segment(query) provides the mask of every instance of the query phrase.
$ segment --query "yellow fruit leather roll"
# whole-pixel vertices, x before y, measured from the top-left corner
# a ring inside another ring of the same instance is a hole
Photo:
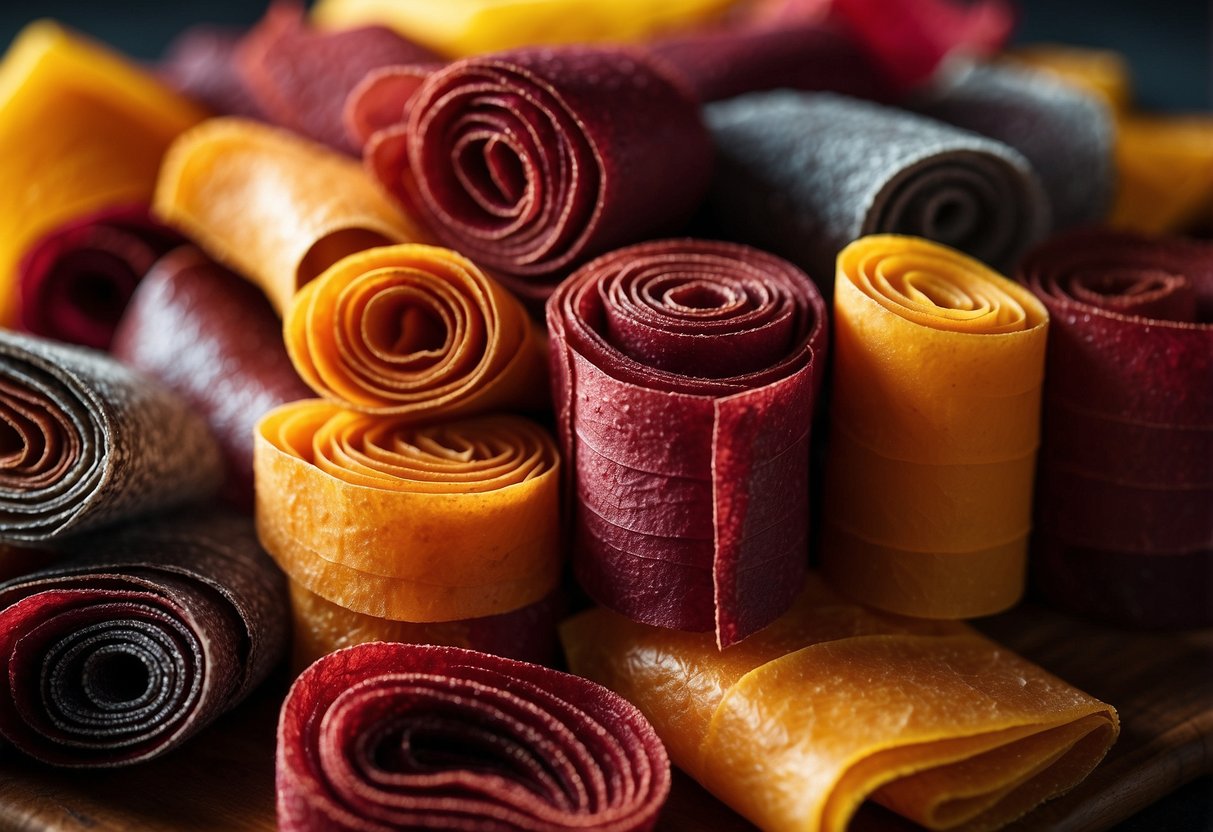
[[[737,645],[719,652],[710,635],[647,627],[600,608],[566,621],[561,634],[571,670],[607,686],[638,706],[654,726],[674,761],[717,797],[767,831],[842,832],[863,800],[870,799],[932,830],[983,830],[999,828],[1079,783],[1101,760],[1120,731],[1116,711],[977,633],[963,623],[901,618],[872,611],[841,599],[814,575],[792,609],[773,625]]]
[[[894,613],[932,618],[965,618],[997,612],[1014,604],[1022,595],[1039,421],[1048,315],[1034,295],[973,259],[945,246],[912,237],[876,234],[854,242],[839,254],[835,292],[835,374],[827,459],[822,569],[836,586],[855,599]]]
[[[357,161],[281,129],[238,118],[213,119],[182,135],[169,149],[156,186],[154,212],[164,221],[187,235],[216,259],[259,286],[281,316],[299,288],[346,255],[379,245],[420,240],[413,224],[378,189]]]
[[[106,48],[48,21],[29,24],[14,40],[0,65],[0,232],[0,325],[14,325],[18,299],[14,283],[19,261],[39,239],[71,221],[104,208],[150,202],[162,154],[177,135],[203,119],[207,113]]]

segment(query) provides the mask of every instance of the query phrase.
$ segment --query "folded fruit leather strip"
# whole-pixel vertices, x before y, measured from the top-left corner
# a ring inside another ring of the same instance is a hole
[[[193,510],[74,539],[63,546],[84,554],[44,571],[0,584],[0,738],[42,762],[69,767],[112,767],[145,761],[174,749],[244,698],[281,659],[287,642],[285,579],[257,544],[251,522],[233,515]]]
[[[28,25],[12,43],[0,68],[0,176],[0,325],[13,326],[19,317],[18,265],[34,243],[65,225],[110,207],[150,203],[162,155],[176,135],[206,117],[205,111],[106,48],[45,20]]]
[[[112,353],[120,360],[164,384],[184,399],[206,422],[221,449],[227,474],[220,494],[235,507],[251,512],[253,501],[253,431],[260,417],[281,404],[311,397],[312,393],[294,371],[282,341],[282,326],[266,299],[255,287],[210,260],[194,246],[183,246],[160,258],[136,291],[115,335]]]
[[[525,299],[542,301],[574,267],[611,248],[678,229],[698,206],[711,176],[712,151],[696,98],[685,79],[637,49],[580,46],[556,49],[536,48],[461,60],[426,75],[413,66],[374,74],[352,94],[347,114],[363,145],[368,167],[410,215],[420,218],[434,238],[487,269]]]
[[[912,102],[912,108],[924,115],[991,138],[1015,148],[1027,158],[1040,179],[1050,202],[1054,230],[1104,221],[1111,209],[1115,182],[1115,150],[1116,128],[1112,113],[1103,102],[1043,73],[1008,66],[973,64],[947,75]]]
[[[708,201],[713,214],[727,233],[787,257],[821,281],[834,273],[834,257],[849,241],[871,233],[894,233],[920,236],[958,248],[995,267],[1006,268],[1048,229],[1048,203],[1036,175],[1020,153],[999,143],[914,114],[827,93],[773,92],[749,95],[707,106],[706,117],[718,151],[717,176]]]
[[[589,263],[560,286],[548,303],[554,397],[574,516],[574,567],[581,585],[598,601],[647,624],[714,633],[724,647],[768,624],[790,604],[808,564],[809,429],[825,363],[827,318],[822,296],[809,278],[786,261],[742,245],[674,239],[627,247]]]
[[[180,236],[151,219],[147,204],[109,207],[72,221],[46,235],[32,246],[18,266],[22,325],[29,332],[56,340],[104,350],[110,347],[116,327],[136,287],[158,257],[182,242]]]
[[[565,622],[561,632],[571,670],[608,686],[641,708],[665,743],[673,761],[723,801],[767,831],[842,832],[863,800],[870,799],[932,830],[985,830],[998,828],[1078,784],[1103,758],[1119,731],[1117,712],[958,622],[936,622],[885,615],[845,601],[812,577],[790,612],[740,645],[721,652],[709,636],[648,628],[599,608]]]
[[[254,119],[265,118],[240,75],[235,59],[237,49],[245,34],[242,28],[199,24],[188,28],[171,41],[155,68],[156,75],[169,86],[219,115],[228,115]]]
[[[636,832],[652,829],[670,788],[669,762],[660,740],[637,709],[612,692],[588,680],[543,667],[456,648],[374,643],[346,649],[320,659],[295,681],[283,706],[279,722],[277,760],[277,811],[279,828],[285,832],[455,828],[472,832],[503,830],[582,830],[586,832]]]
[[[1052,319],[1046,378],[1043,436],[1036,508],[1038,560],[1035,581],[1052,603],[1076,611],[1139,626],[1196,626],[1213,624],[1213,244],[1096,229],[1071,232],[1046,242],[1027,257],[1019,276],[1050,309]]]
[[[211,495],[220,482],[221,455],[202,418],[185,401],[154,380],[140,375],[104,353],[0,330],[0,533],[2,540],[36,542],[97,527]]]
[[[284,130],[246,119],[215,118],[182,135],[167,152],[157,185],[153,208],[157,217],[186,234],[209,255],[260,287],[281,316],[299,288],[347,254],[386,243],[414,241],[419,237],[412,223],[383,195],[358,162]]]

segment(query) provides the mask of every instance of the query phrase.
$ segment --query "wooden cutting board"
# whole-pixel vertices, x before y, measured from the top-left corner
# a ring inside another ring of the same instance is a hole
[[[1040,608],[1026,606],[980,624],[989,635],[1120,710],[1122,736],[1100,767],[1075,791],[1036,810],[1017,828],[1063,832],[1106,829],[1200,775],[1213,773],[1213,631],[1153,635],[1133,634],[1081,622]],[[116,771],[68,772],[39,767],[7,752],[0,759],[0,828],[23,830],[89,830],[93,832],[160,830],[274,830],[273,753],[277,709],[287,682],[278,677],[242,706],[178,752],[141,767]],[[680,774],[659,828],[672,832],[748,830],[754,828]],[[890,832],[917,828],[878,807],[866,807],[851,827],[857,832]]]

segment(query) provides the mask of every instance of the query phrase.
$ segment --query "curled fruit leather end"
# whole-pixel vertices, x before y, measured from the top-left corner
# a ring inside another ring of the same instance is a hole
[[[264,120],[264,115],[240,76],[235,59],[237,49],[245,34],[242,28],[200,24],[188,28],[171,41],[156,68],[157,76],[168,85],[219,115],[227,115]]]
[[[1037,489],[1035,583],[1053,604],[1074,611],[1140,627],[1209,626],[1213,619],[1213,244],[1090,228],[1056,237],[1029,254],[1019,277],[1047,305],[1051,315],[1041,453]]]
[[[35,243],[18,266],[23,327],[30,332],[56,340],[104,350],[110,347],[116,327],[137,286],[159,256],[181,243],[180,236],[151,219],[146,204],[103,209],[62,226]]]
[[[607,250],[664,232],[676,231],[698,206],[711,176],[712,150],[695,95],[682,77],[635,49],[612,47],[530,48],[457,61],[418,80],[416,67],[373,74],[352,96],[347,114],[351,125],[376,125],[363,150],[367,167],[409,214],[422,220],[434,238],[487,269],[523,298],[541,302],[574,267]]]
[[[832,275],[837,253],[852,240],[868,234],[893,233],[927,238],[959,249],[995,267],[1008,267],[1049,228],[1047,199],[1037,177],[1022,154],[1005,145],[911,113],[827,93],[773,92],[748,95],[707,106],[706,117],[718,150],[718,173],[708,200],[713,214],[725,232],[785,256],[813,275]]]
[[[209,496],[220,483],[221,455],[204,422],[182,398],[103,353],[12,332],[0,331],[0,516],[0,540],[35,542],[48,540]]]
[[[112,351],[115,357],[169,387],[203,417],[221,449],[227,472],[221,495],[235,507],[251,512],[253,501],[253,431],[261,416],[283,403],[311,397],[311,391],[297,376],[282,342],[281,324],[263,295],[255,287],[211,261],[194,246],[183,246],[160,258],[137,289],[116,332]]]
[[[72,767],[113,767],[146,761],[176,748],[246,696],[280,660],[286,647],[285,581],[257,544],[250,521],[233,515],[191,512],[100,532],[70,541],[70,550],[86,553],[47,570],[0,585],[0,736],[25,753],[47,764]]]
[[[292,2],[275,2],[234,51],[235,69],[248,91],[269,120],[344,153],[356,156],[360,150],[347,137],[341,117],[348,93],[372,70],[395,65],[443,63],[443,59],[426,49],[408,41],[386,27],[372,26],[329,32],[312,30],[305,22],[303,5]]]
[[[835,294],[834,373],[827,450],[822,570],[838,588],[862,603],[898,614],[927,618],[967,618],[999,612],[1015,604],[1023,594],[1049,315],[1031,292],[952,249],[917,238],[877,235],[856,240],[839,254]]]
[[[547,307],[556,413],[574,512],[574,568],[581,585],[601,603],[641,622],[678,629],[715,632],[721,646],[733,644],[766,625],[787,608],[803,580],[808,558],[809,433],[825,360],[827,316],[819,290],[804,273],[779,258],[740,245],[671,239],[621,249],[587,264],[559,287]]]
[[[432,419],[503,409],[544,410],[549,400],[545,337],[517,299],[468,260],[448,249],[414,244],[377,247],[345,257],[299,291],[285,317],[284,338],[293,364],[307,384],[330,401],[360,411]]]
[[[477,832],[505,829],[634,832],[652,829],[670,788],[669,762],[660,740],[640,712],[625,700],[594,682],[547,668],[457,648],[373,643],[345,649],[318,660],[295,681],[283,705],[278,730],[277,769],[278,825],[285,832],[455,828]]]
[[[1120,732],[1116,711],[958,622],[938,622],[887,615],[845,601],[812,576],[790,611],[770,627],[723,653],[709,636],[649,628],[598,608],[566,621],[561,632],[571,669],[614,690],[640,708],[667,746],[671,759],[720,799],[763,829],[843,832],[863,800],[871,800],[930,830],[998,829],[1080,783],[1102,759]]]

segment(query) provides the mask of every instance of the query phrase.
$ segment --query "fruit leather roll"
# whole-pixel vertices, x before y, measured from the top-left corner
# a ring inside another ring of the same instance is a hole
[[[1030,292],[955,250],[917,238],[877,234],[854,242],[839,254],[835,294],[835,363],[826,480],[822,569],[837,586],[857,601],[892,612],[928,618],[965,618],[994,613],[1014,605],[1023,593],[1048,322],[1047,310]]]
[[[510,407],[542,410],[548,401],[545,337],[519,301],[467,259],[444,248],[413,244],[377,247],[343,258],[300,291],[285,316],[284,337],[293,364],[308,385],[333,402],[359,411],[432,419]]]
[[[572,671],[608,686],[637,705],[653,724],[675,763],[726,803],[765,830],[842,832],[863,800],[870,799],[932,830],[998,828],[1079,783],[1101,760],[1120,730],[1116,711],[957,622],[935,622],[884,615],[840,599],[814,577],[786,616],[741,644],[721,652],[708,636],[648,628],[599,608],[565,622],[561,634]]]
[[[281,324],[267,301],[255,287],[211,261],[194,246],[182,246],[159,260],[136,292],[118,328],[113,345],[114,356],[164,384],[180,396],[205,419],[222,452],[227,474],[221,495],[236,507],[251,511],[253,498],[253,431],[259,418],[283,403],[311,397],[311,391],[297,376],[281,340]]]
[[[103,353],[0,330],[0,536],[0,540],[36,542],[90,529],[210,495],[220,483],[221,455],[202,418],[186,402],[154,380],[141,375]]]
[[[0,325],[13,326],[19,314],[18,265],[35,242],[71,222],[111,207],[150,202],[161,158],[173,138],[205,116],[205,112],[113,53],[50,22],[32,23],[13,41],[0,68],[0,179]]]
[[[1008,266],[1048,229],[1048,203],[1039,181],[1024,156],[1005,145],[911,113],[830,94],[778,91],[748,95],[707,106],[706,117],[718,150],[718,173],[708,200],[713,214],[726,232],[787,257],[813,275],[831,274],[838,251],[859,236],[883,232],[920,236],[958,248],[995,267]]]
[[[0,584],[0,738],[42,762],[71,767],[112,767],[145,761],[174,749],[244,698],[282,658],[286,643],[285,584],[281,574],[257,544],[251,521],[205,510],[134,524],[76,539],[69,546],[81,555],[50,569]]]
[[[183,232],[214,258],[259,286],[281,315],[298,289],[345,255],[377,245],[417,240],[413,225],[377,188],[357,162],[316,143],[257,122],[233,118],[213,119],[181,136],[169,149],[157,183],[153,210],[164,221]]]
[[[347,649],[320,659],[297,679],[284,702],[279,721],[277,756],[277,820],[283,832],[389,829],[533,830],[601,832],[635,832],[652,829],[670,788],[669,760],[652,727],[635,707],[596,683],[543,667],[462,649],[374,643]]]
[[[431,73],[408,66],[371,75],[351,96],[348,114],[355,134],[363,140],[366,165],[409,214],[420,218],[434,238],[490,270],[525,298],[542,301],[574,267],[611,248],[675,230],[692,215],[708,186],[712,163],[711,145],[695,96],[681,76],[637,50],[614,47],[572,47],[560,49],[534,48],[462,60]]]
[[[765,626],[789,606],[801,582],[808,560],[809,433],[825,359],[827,321],[824,303],[812,280],[790,264],[757,250],[725,243],[673,239],[625,248],[593,261],[563,283],[547,304],[557,421],[570,480],[573,511],[575,573],[594,599],[634,619],[664,627],[713,632],[724,647]]]
[[[1037,539],[1036,583],[1052,603],[1079,612],[1141,626],[1196,626],[1213,622],[1213,245],[1175,239],[1154,239],[1108,230],[1085,230],[1057,237],[1035,250],[1025,261],[1019,276],[1048,307],[1053,321],[1048,353],[1041,459],[1036,507]]]
[[[540,426],[519,417],[494,415],[418,426],[399,419],[361,414],[311,399],[277,408],[261,420],[255,441],[256,513],[261,543],[296,583],[326,600],[362,615],[414,623],[453,621],[508,613],[544,599],[556,586],[560,573],[558,492],[559,464],[555,443]]]
[[[169,86],[218,114],[260,119],[264,117],[240,75],[235,60],[236,51],[244,35],[244,30],[239,27],[198,24],[189,27],[171,41],[155,68],[157,76]]]
[[[1049,200],[1054,230],[1104,221],[1111,209],[1115,182],[1114,148],[1117,128],[1111,111],[1102,101],[1044,73],[1008,66],[975,64],[964,67],[940,80],[913,103],[914,109],[927,116],[995,139],[1022,152],[1039,176]]]
[[[104,350],[110,347],[116,327],[137,286],[159,256],[181,243],[180,236],[151,219],[147,204],[108,207],[62,225],[32,245],[18,266],[22,326],[30,332],[53,339]]]

